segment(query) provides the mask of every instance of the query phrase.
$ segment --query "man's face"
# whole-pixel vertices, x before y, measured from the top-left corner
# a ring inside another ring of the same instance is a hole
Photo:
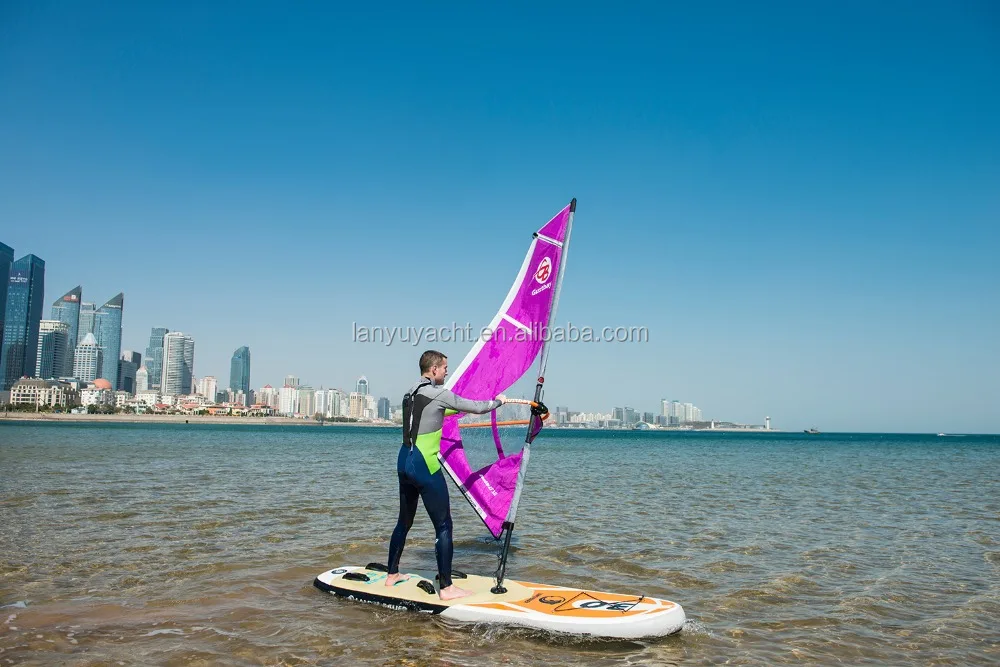
[[[439,364],[431,367],[431,377],[435,384],[439,384],[443,382],[448,372],[448,366],[447,357]]]

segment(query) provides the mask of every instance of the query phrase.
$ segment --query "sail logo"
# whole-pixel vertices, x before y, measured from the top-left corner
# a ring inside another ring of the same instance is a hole
[[[534,274],[535,279],[539,284],[544,283],[549,279],[552,269],[552,264],[549,257],[544,257],[540,263]]]
[[[480,475],[480,479],[494,497],[498,496],[496,491],[483,475]]]

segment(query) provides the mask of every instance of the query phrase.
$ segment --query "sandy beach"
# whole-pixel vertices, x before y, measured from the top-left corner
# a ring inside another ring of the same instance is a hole
[[[313,419],[305,419],[286,417],[247,417],[184,415],[87,414],[16,412],[11,412],[0,416],[0,421],[35,422],[111,423],[144,423],[148,424],[161,423],[177,423],[230,425],[235,424],[265,425],[328,426],[351,426],[384,427],[388,424],[325,421],[321,423]]]

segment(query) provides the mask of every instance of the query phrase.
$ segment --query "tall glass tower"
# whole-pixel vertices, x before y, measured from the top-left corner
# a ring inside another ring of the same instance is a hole
[[[11,266],[14,260],[14,250],[0,242],[0,348],[2,348],[7,297],[7,288]]]
[[[94,319],[96,311],[96,306],[94,303],[82,302],[80,309],[76,344],[79,345],[88,333],[94,333]]]
[[[20,377],[33,375],[36,369],[39,329],[43,311],[44,281],[45,262],[36,256],[29,254],[14,262],[11,267],[7,288],[3,341],[0,351],[0,390],[8,390]]]
[[[249,346],[243,346],[236,350],[233,355],[231,361],[231,372],[229,388],[235,392],[242,391],[247,400],[249,400],[250,384],[250,364],[251,358]]]
[[[51,378],[72,376],[72,366],[67,369],[66,359],[71,349],[68,342],[69,328],[66,323],[55,320],[41,320],[38,341],[38,349],[34,377],[45,379]]]
[[[82,287],[78,285],[65,294],[52,304],[50,319],[65,323],[68,327],[68,349],[65,354],[64,359],[66,366],[60,373],[68,376],[72,375],[73,361],[73,356],[76,346],[79,342],[78,336],[80,316],[80,306],[82,298]]]
[[[161,349],[162,363],[160,390],[164,395],[187,395],[191,393],[192,387],[194,356],[194,339],[179,332],[170,332],[164,336]]]
[[[146,366],[148,373],[149,389],[160,389],[163,358],[163,340],[165,335],[170,332],[168,328],[152,328],[148,346],[145,354]]]
[[[118,364],[121,354],[121,341],[123,304],[124,296],[122,292],[113,297],[95,312],[93,332],[103,352],[102,368],[100,370],[99,377],[106,379],[111,383],[113,390],[118,390]]]

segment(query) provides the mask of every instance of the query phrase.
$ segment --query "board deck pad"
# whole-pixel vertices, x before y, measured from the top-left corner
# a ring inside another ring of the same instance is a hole
[[[317,588],[349,599],[435,614],[460,621],[504,623],[553,631],[604,637],[633,638],[669,635],[681,630],[686,617],[681,606],[673,602],[647,596],[610,593],[510,580],[505,580],[506,594],[493,594],[490,589],[496,584],[494,578],[475,575],[453,579],[453,583],[474,594],[446,602],[438,598],[436,580],[418,574],[406,573],[402,581],[390,587],[385,585],[387,573],[358,566],[344,566],[320,574],[313,583]],[[422,581],[431,584],[435,592],[431,594],[419,586]],[[344,579],[349,574],[366,576],[368,580]]]

